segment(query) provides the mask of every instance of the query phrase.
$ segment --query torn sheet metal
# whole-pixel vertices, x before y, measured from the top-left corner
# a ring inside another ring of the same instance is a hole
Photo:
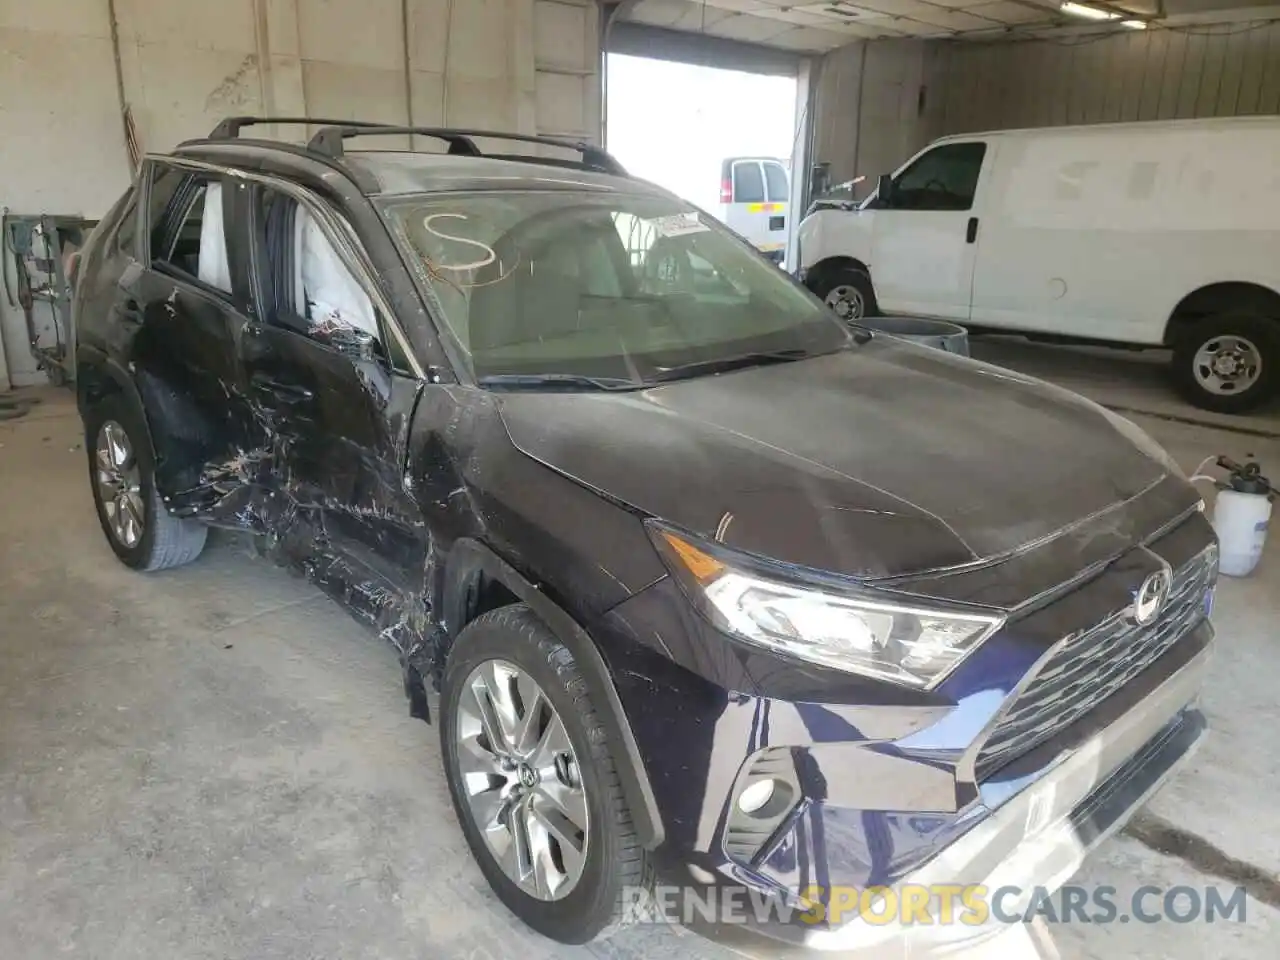
[[[383,363],[370,357],[370,340],[363,332],[330,318],[319,341],[272,330],[263,335],[272,341],[248,352],[248,386],[225,384],[225,416],[215,420],[192,392],[143,370],[157,461],[157,483],[172,514],[252,533],[261,556],[298,571],[399,650],[412,714],[428,720],[427,685],[438,686],[445,636],[433,617],[436,580],[433,542],[404,463],[420,383],[392,375]]]

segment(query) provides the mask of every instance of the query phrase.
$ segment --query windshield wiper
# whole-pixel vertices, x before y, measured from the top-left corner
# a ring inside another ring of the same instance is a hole
[[[479,386],[512,389],[526,389],[549,388],[567,390],[620,390],[637,389],[643,385],[623,378],[606,377],[602,378],[571,374],[500,374],[481,377],[477,382]]]
[[[750,367],[795,361],[818,355],[806,350],[797,348],[774,351],[759,351],[659,368],[656,375],[649,378],[650,382],[659,382],[706,374],[722,373]]]

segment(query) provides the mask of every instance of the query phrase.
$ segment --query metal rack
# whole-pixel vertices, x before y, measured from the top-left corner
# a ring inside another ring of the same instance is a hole
[[[26,325],[29,348],[38,366],[55,386],[75,381],[75,332],[72,317],[72,279],[69,268],[97,221],[74,215],[34,215],[12,214],[5,209],[0,227],[3,243],[3,277],[6,296],[11,307],[21,307]],[[47,330],[41,330],[37,320],[39,313],[38,304],[47,304],[49,323]]]

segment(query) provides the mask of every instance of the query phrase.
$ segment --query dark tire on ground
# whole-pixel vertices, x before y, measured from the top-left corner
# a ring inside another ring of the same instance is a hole
[[[154,461],[148,435],[143,425],[141,412],[121,394],[110,394],[89,408],[85,415],[85,448],[87,453],[90,484],[98,517],[104,533],[114,552],[127,566],[142,571],[154,571],[180,566],[195,560],[203,550],[207,536],[207,527],[201,522],[173,517],[168,512],[154,486]],[[128,437],[138,469],[141,501],[143,505],[143,529],[141,538],[132,547],[120,541],[113,531],[104,506],[97,478],[97,441],[100,429],[108,421],[114,421],[122,427]]]
[[[827,303],[839,317],[847,322],[867,317],[879,316],[879,310],[870,276],[866,270],[851,264],[836,264],[819,268],[806,280],[810,290]],[[857,299],[849,295],[839,297],[840,291],[856,292],[857,298],[861,298],[861,309],[857,305]],[[830,302],[838,296],[840,302]]]
[[[1178,388],[1187,401],[1200,408],[1223,413],[1242,413],[1254,408],[1271,398],[1280,386],[1280,319],[1272,319],[1247,311],[1226,311],[1186,324],[1175,339],[1171,371]],[[1213,368],[1204,362],[1206,354],[1202,350],[1214,355],[1225,353],[1257,360],[1257,369],[1253,376],[1240,376],[1230,385],[1230,379],[1215,378]],[[1218,389],[1211,388],[1216,381]]]
[[[443,757],[451,798],[467,843],[484,876],[502,903],[526,924],[544,936],[566,944],[580,944],[607,937],[635,919],[626,892],[649,888],[651,882],[649,859],[638,840],[617,773],[618,764],[574,656],[525,604],[514,604],[482,614],[462,630],[449,654],[442,690],[439,725]],[[526,672],[540,687],[561,720],[579,762],[580,776],[586,799],[588,823],[586,861],[580,881],[562,900],[538,900],[510,880],[487,846],[462,794],[456,731],[460,698],[468,676],[480,664],[494,659],[506,661]]]

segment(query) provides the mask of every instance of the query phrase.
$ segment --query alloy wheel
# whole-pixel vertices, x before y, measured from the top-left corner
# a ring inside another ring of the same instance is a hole
[[[859,320],[865,315],[866,307],[864,295],[857,287],[850,285],[838,285],[830,290],[825,299],[826,305],[835,312],[840,319],[846,322]]]
[[[1200,346],[1193,359],[1193,372],[1197,382],[1204,390],[1217,395],[1239,395],[1253,387],[1262,375],[1262,353],[1251,340],[1237,335],[1225,335],[1212,338]]]
[[[99,430],[95,447],[95,474],[101,507],[113,536],[121,546],[132,549],[141,541],[145,530],[145,511],[141,491],[141,476],[133,448],[125,429],[114,420],[106,420]]]
[[[539,900],[550,901],[566,897],[580,882],[588,853],[589,822],[587,800],[575,751],[558,714],[537,682],[521,668],[505,660],[486,660],[470,672],[461,691],[453,737],[466,809],[500,868],[522,891]]]

